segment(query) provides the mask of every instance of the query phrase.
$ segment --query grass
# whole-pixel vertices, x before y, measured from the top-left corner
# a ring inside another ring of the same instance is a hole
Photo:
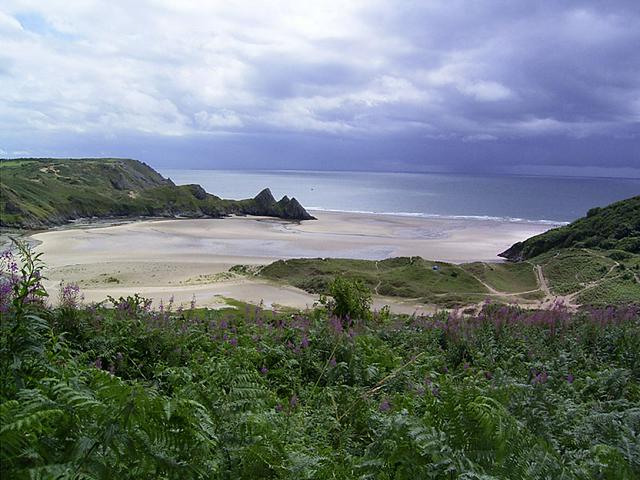
[[[410,299],[447,308],[454,308],[474,305],[489,297],[502,302],[534,302],[544,299],[544,293],[539,289],[533,267],[540,264],[551,291],[554,295],[569,295],[590,287],[576,299],[578,303],[617,304],[640,299],[639,285],[636,280],[636,276],[640,278],[640,255],[585,249],[568,249],[545,253],[527,262],[509,263],[487,263],[477,262],[458,265],[425,260],[419,257],[401,257],[379,261],[340,259],[297,259],[277,261],[257,271],[238,266],[231,269],[237,273],[253,275],[292,285],[315,294],[326,293],[327,285],[337,276],[362,280],[369,289],[378,295]],[[496,295],[490,293],[479,280],[501,293]],[[617,263],[624,265],[624,270],[612,269]],[[592,286],[598,282],[602,282],[602,286]],[[610,258],[610,254],[619,260]]]
[[[258,276],[287,283],[312,293],[326,293],[327,285],[337,276],[362,280],[371,291],[384,296],[418,299],[425,302],[451,306],[467,305],[482,300],[489,291],[476,279],[462,268],[456,265],[440,262],[427,261],[419,257],[400,257],[379,261],[340,259],[297,259],[276,261],[260,270]]]
[[[535,290],[538,288],[536,279],[532,265],[523,262],[517,263],[493,263],[475,262],[461,265],[464,270],[474,275],[495,289],[501,291],[513,293]]]
[[[535,258],[531,262],[541,265],[552,292],[559,295],[564,295],[574,293],[582,289],[587,283],[597,281],[603,278],[611,267],[615,265],[615,261],[600,252],[583,249],[567,249],[548,253]]]
[[[361,279],[371,290],[383,295],[416,298],[429,294],[463,293],[480,294],[487,292],[486,288],[474,278],[458,266],[441,262],[428,261],[418,257],[399,257],[378,261],[342,259],[298,259],[278,261],[261,269],[259,275],[270,279],[283,281],[313,293],[323,293],[330,281],[338,275],[353,279]],[[432,267],[437,266],[437,271]]]
[[[640,300],[640,285],[631,272],[620,273],[616,276],[605,280],[594,287],[587,289],[577,296],[577,301],[582,304],[597,305],[604,305],[636,302]]]

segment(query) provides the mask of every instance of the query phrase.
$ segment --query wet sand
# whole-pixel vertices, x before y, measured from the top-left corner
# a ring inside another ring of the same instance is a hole
[[[188,304],[194,296],[199,306],[218,306],[224,304],[224,297],[271,306],[312,307],[317,297],[295,288],[229,272],[229,268],[239,264],[257,266],[268,264],[278,259],[325,257],[356,258],[376,260],[399,256],[420,256],[429,259],[460,263],[472,261],[501,261],[496,255],[514,243],[550,229],[548,224],[483,220],[431,218],[325,212],[312,212],[319,220],[299,223],[264,217],[237,217],[215,219],[142,221],[112,226],[82,227],[38,233],[32,237],[39,242],[36,251],[44,253],[44,259],[48,266],[47,285],[54,301],[57,296],[57,286],[60,281],[78,282],[88,301],[102,301],[107,295],[118,296],[137,292],[158,302],[162,299],[166,303],[172,295],[177,304]],[[430,312],[432,308],[395,299],[375,298],[374,306],[378,308],[387,303],[397,313]]]

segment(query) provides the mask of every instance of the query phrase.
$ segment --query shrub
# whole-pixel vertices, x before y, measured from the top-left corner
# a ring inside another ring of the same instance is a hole
[[[328,288],[329,294],[334,300],[326,302],[333,314],[342,319],[368,319],[371,315],[370,309],[371,305],[371,293],[361,280],[354,280],[341,277],[336,277],[330,284]]]

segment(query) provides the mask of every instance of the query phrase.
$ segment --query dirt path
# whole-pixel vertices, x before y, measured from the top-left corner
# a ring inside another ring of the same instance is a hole
[[[374,291],[376,295],[379,295],[378,289],[380,286],[382,282],[380,279],[374,288]],[[379,272],[379,262],[377,261],[375,261],[375,267],[377,272]]]
[[[554,297],[550,290],[542,269],[542,265],[534,265],[534,270],[538,284],[539,288],[545,295],[545,296],[549,298]]]

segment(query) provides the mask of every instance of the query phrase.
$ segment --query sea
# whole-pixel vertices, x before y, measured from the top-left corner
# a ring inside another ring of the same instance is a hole
[[[515,221],[547,222],[554,225],[567,223],[585,215],[590,208],[607,205],[616,201],[640,194],[640,179],[610,178],[424,173],[399,173],[332,171],[249,171],[158,169],[164,176],[170,178],[177,184],[200,184],[205,190],[222,198],[241,199],[253,197],[267,186],[278,200],[285,195],[296,198],[307,210],[369,213],[429,217],[487,219]]]

